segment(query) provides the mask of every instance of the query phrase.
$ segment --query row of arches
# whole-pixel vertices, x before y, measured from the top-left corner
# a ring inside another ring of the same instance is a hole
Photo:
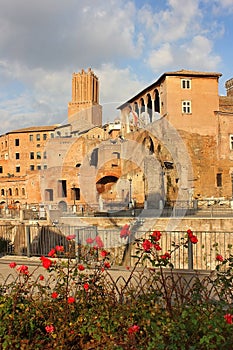
[[[155,121],[161,118],[161,107],[162,103],[160,101],[160,95],[158,89],[154,89],[156,90],[151,91],[136,99],[128,104],[129,110],[126,117],[126,124],[129,125],[142,128],[146,126],[146,125]],[[128,132],[130,131],[128,128]]]
[[[132,107],[134,112],[139,116],[143,113],[147,113],[149,118],[149,122],[152,122],[153,120],[154,113],[160,113],[161,108],[160,107],[160,99],[159,92],[156,88],[153,92],[154,93],[149,93],[142,97],[137,101],[134,102]]]
[[[12,189],[13,188],[2,188],[1,191],[1,195],[2,197],[6,197],[17,196],[15,197],[21,196],[25,196],[25,189],[24,187],[20,189],[16,188]]]

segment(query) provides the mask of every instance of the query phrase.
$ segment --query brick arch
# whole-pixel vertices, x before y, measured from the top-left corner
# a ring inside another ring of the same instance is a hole
[[[118,181],[118,177],[117,176],[108,174],[100,178],[96,183],[97,192],[100,194],[105,192],[111,189],[112,185],[116,183]]]
[[[148,148],[150,153],[150,154],[154,154],[155,150],[154,147],[154,143],[151,137],[149,136],[148,136],[144,138],[142,143],[144,147]]]

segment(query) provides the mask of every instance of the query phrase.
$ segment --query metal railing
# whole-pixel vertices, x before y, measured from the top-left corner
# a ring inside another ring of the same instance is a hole
[[[75,235],[75,239],[72,241],[74,257],[79,260],[82,260],[82,249],[95,246],[96,236],[100,236],[104,248],[110,252],[111,260],[113,265],[133,266],[136,261],[133,257],[136,249],[134,243],[135,238],[147,238],[152,232],[135,231],[134,237],[129,236],[125,238],[120,238],[120,230],[112,229],[100,230],[96,227],[54,226],[22,225],[9,225],[0,225],[0,255],[12,254],[22,256],[36,256],[47,255],[51,249],[58,245],[63,245],[68,250],[67,235]],[[160,244],[162,249],[161,253],[173,251],[176,244],[181,246],[171,254],[171,262],[176,269],[213,270],[217,264],[216,255],[219,254],[226,257],[232,252],[233,232],[213,232],[199,231],[194,232],[198,239],[198,244],[189,244],[187,248],[181,244],[187,236],[186,231],[161,231],[162,234]],[[97,254],[91,257],[92,260],[98,259]],[[87,244],[88,237],[93,243]]]
[[[143,205],[130,208],[128,207],[125,202],[116,202],[106,203],[103,210],[99,210],[99,206],[96,204],[83,205],[79,204],[73,205],[67,205],[65,210],[60,209],[58,204],[42,205],[37,204],[37,205],[24,206],[20,208],[12,207],[11,209],[7,208],[0,208],[0,218],[5,219],[17,219],[21,218],[21,220],[44,220],[47,218],[53,218],[67,217],[71,216],[76,217],[98,216],[105,217],[130,217],[134,216],[153,217],[227,217],[233,217],[233,199],[210,198],[208,199],[198,200],[196,199],[191,201],[185,200],[167,201],[158,209],[149,208],[148,210],[144,210]]]

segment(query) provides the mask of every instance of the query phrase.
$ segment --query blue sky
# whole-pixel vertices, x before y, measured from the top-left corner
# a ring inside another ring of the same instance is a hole
[[[1,123],[0,134],[23,127],[67,123],[67,105],[71,98],[71,81],[72,73],[91,67],[100,79],[100,102],[103,106],[104,122],[113,120],[118,115],[117,106],[157,79],[163,72],[184,69],[221,72],[222,76],[219,85],[219,94],[225,94],[224,82],[233,77],[233,0],[134,0],[41,0],[36,2],[29,0],[0,0],[0,107]]]

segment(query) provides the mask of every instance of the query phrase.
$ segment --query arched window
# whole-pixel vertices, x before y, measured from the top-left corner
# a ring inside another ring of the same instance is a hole
[[[145,105],[144,100],[142,97],[140,100],[141,113],[145,112]]]
[[[149,121],[152,122],[152,102],[151,95],[149,94],[147,94],[147,111],[149,115]]]
[[[160,112],[160,101],[159,92],[156,88],[154,92],[155,93],[155,97],[154,106],[155,112],[161,113]]]

